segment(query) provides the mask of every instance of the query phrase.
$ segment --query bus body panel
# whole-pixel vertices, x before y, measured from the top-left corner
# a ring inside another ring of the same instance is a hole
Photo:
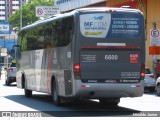
[[[26,82],[26,86],[25,87],[26,89],[30,89],[35,91],[39,91],[51,94],[51,80],[52,76],[55,76],[59,86],[62,86],[60,87],[59,88],[60,94],[61,96],[65,96],[67,93],[68,91],[68,94],[71,94],[72,87],[70,83],[71,79],[70,76],[71,72],[71,52],[70,45],[66,46],[68,47],[62,48],[53,48],[42,50],[44,49],[27,52],[23,52],[23,54],[19,62],[21,66],[21,72],[19,71],[17,71],[17,87],[22,88],[22,81],[21,79],[22,73],[24,74]]]
[[[140,51],[128,50],[124,51],[123,49],[121,50],[102,50],[97,49],[93,50],[89,50],[82,50],[80,55],[81,59],[80,63],[81,69],[81,79],[84,80],[94,80],[105,79],[103,80],[112,79],[138,79],[138,80],[140,79],[141,67],[141,58],[139,58],[141,55]]]
[[[138,97],[143,95],[144,89],[144,81],[142,81],[139,83],[122,83],[124,84],[120,83],[82,83],[81,80],[78,80],[74,81],[74,86],[75,86],[73,91],[73,96],[80,97],[92,98],[113,97]]]
[[[77,29],[77,33],[79,33],[77,37],[75,54],[74,59],[74,63],[80,65],[80,79],[75,79],[74,83],[76,87],[75,87],[73,95],[89,97],[89,95],[95,93],[92,97],[94,98],[103,96],[104,97],[133,97],[142,96],[144,91],[144,79],[141,75],[144,68],[143,68],[145,61],[145,43],[144,30],[143,15],[138,13],[123,13],[116,12],[111,13],[103,12],[99,14],[99,11],[94,13],[90,13],[86,12],[82,13],[78,16],[79,20],[78,24],[80,24],[79,28]]]

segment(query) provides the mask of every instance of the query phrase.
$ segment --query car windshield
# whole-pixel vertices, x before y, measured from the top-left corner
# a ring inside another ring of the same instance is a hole
[[[12,63],[10,67],[16,67],[16,63]]]
[[[151,74],[151,72],[149,68],[146,68],[145,71],[146,74]]]

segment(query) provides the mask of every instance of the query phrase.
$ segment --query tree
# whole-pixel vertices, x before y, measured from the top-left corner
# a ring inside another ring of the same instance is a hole
[[[53,1],[55,0],[29,0],[28,3],[22,5],[22,27],[23,27],[36,21],[40,19],[37,16],[36,18],[35,11],[35,7],[38,6],[53,6],[54,2]],[[14,14],[12,14],[9,18],[9,23],[14,27],[14,31],[16,32],[20,31],[20,9],[17,9]]]

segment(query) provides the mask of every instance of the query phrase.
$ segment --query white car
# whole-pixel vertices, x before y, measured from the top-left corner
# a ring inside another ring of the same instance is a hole
[[[160,95],[160,77],[158,77],[156,83],[156,87],[155,85],[156,89],[156,92],[159,97]]]
[[[13,61],[7,70],[7,77],[5,81],[5,83],[8,87],[11,83],[16,82],[16,63],[13,63]]]
[[[155,90],[155,86],[156,78],[154,74],[152,73],[151,72],[149,68],[147,66],[145,69],[145,89],[149,90],[150,92],[154,92]]]

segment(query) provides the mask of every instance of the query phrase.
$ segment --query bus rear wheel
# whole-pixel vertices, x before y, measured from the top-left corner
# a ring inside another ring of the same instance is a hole
[[[32,95],[32,90],[24,89],[25,96],[27,97],[31,97]]]
[[[59,106],[63,103],[61,103],[61,98],[58,94],[58,91],[57,84],[54,80],[52,87],[52,93],[53,103],[58,106]]]
[[[120,100],[120,98],[103,98],[99,99],[100,103],[107,106],[117,106],[119,104]]]
[[[21,77],[22,84],[22,88],[24,88],[24,93],[26,97],[31,97],[32,95],[32,90],[30,90],[26,89],[26,83],[24,75],[24,73]]]

